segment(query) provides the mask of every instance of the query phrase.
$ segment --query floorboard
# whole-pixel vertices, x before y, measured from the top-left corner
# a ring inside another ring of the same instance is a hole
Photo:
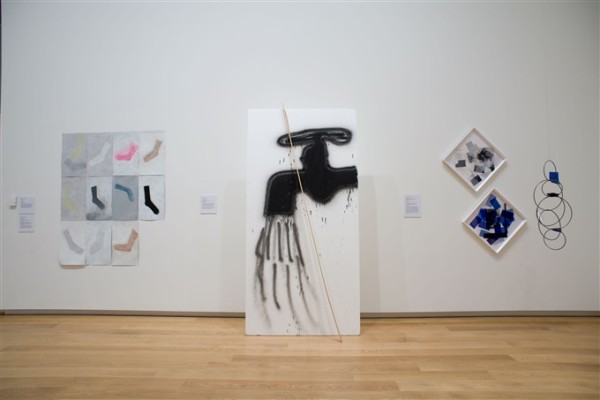
[[[600,317],[525,317],[371,318],[361,320],[361,336],[343,338],[342,344],[334,337],[252,337],[244,336],[244,318],[44,315],[0,315],[0,399],[324,399],[561,399],[600,399]]]

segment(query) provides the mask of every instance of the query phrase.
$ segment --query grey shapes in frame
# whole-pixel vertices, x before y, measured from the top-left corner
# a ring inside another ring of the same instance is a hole
[[[506,161],[505,156],[479,131],[473,127],[444,159],[443,162],[462,180],[472,189],[477,192],[481,189],[492,176],[496,174]]]

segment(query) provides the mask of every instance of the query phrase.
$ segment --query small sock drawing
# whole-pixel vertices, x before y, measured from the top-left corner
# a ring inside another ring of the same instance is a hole
[[[104,240],[104,235],[102,231],[98,230],[96,233],[96,238],[94,242],[90,248],[90,254],[94,254],[98,252],[102,247]]]
[[[154,158],[158,156],[159,151],[162,144],[162,140],[156,140],[153,149],[149,152],[143,157],[144,162],[148,162],[152,160]]]
[[[92,198],[92,202],[99,208],[104,210],[105,206],[103,202],[97,197],[97,187],[96,185],[91,187]]]
[[[66,186],[63,191],[62,203],[69,212],[76,213],[79,211],[79,208],[75,202],[72,197],[73,195],[73,191],[71,186]]]
[[[72,170],[76,170],[85,168],[86,165],[85,162],[74,162],[70,159],[66,159],[68,160],[65,160],[65,164]]]
[[[115,189],[123,191],[127,194],[129,201],[133,202],[134,201],[134,197],[132,189],[118,183],[114,185]]]
[[[65,238],[70,249],[77,254],[82,254],[83,252],[83,248],[82,248],[75,243],[68,229],[63,230],[63,234]]]
[[[145,202],[144,204],[149,208],[150,208],[155,215],[159,214],[160,211],[152,201],[151,199],[150,190],[150,186],[145,184],[144,189]]]
[[[129,145],[124,149],[115,154],[115,159],[119,160],[120,161],[129,161],[131,160],[138,149],[138,146],[134,143],[129,143]]]
[[[89,166],[94,167],[102,162],[105,158],[108,152],[109,148],[110,147],[108,143],[104,143],[104,144],[99,154],[97,155],[88,162]]]
[[[120,251],[126,252],[130,252],[131,251],[136,240],[138,236],[138,232],[134,229],[133,228],[127,242],[122,244],[116,244],[113,246],[115,250]]]
[[[84,150],[85,139],[84,139],[83,135],[76,135],[76,139],[77,143],[76,146],[71,153],[71,158],[76,159],[82,157]]]

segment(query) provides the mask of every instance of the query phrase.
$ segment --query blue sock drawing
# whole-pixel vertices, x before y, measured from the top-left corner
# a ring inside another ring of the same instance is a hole
[[[115,189],[123,191],[127,194],[129,201],[133,202],[135,199],[134,200],[134,195],[132,189],[118,183],[114,185]]]

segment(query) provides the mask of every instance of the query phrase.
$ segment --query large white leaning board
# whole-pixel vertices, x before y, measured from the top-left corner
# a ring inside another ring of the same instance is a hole
[[[294,152],[292,156],[285,116],[282,109],[249,110],[248,131],[246,281],[246,334],[251,335],[337,335],[360,335],[359,237],[358,224],[358,189],[356,151],[357,130],[355,110],[339,109],[292,109],[287,111]],[[299,169],[305,195],[301,194],[295,168]]]

